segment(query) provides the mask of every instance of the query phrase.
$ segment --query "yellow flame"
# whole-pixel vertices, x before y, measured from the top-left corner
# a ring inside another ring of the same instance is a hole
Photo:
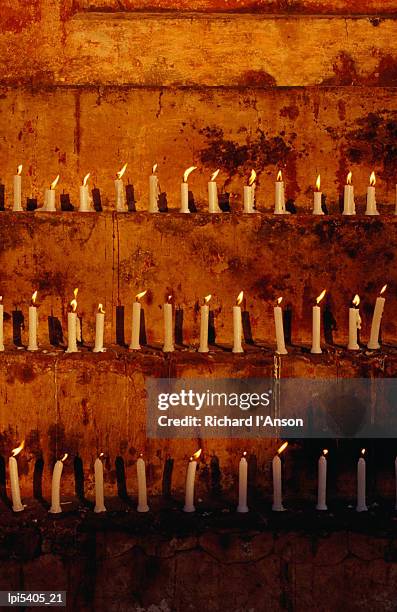
[[[349,185],[353,184],[352,183],[352,173],[350,170],[347,176],[346,183]]]
[[[385,292],[387,288],[387,284],[385,284],[382,289],[381,288],[380,295],[381,295]]]
[[[208,304],[211,299],[212,295],[210,294],[206,296],[205,296],[204,300],[206,305],[207,304]]]
[[[352,302],[354,306],[359,306],[360,302],[360,298],[358,294],[356,294]]]
[[[279,297],[277,300],[277,304],[280,305],[282,303],[283,297]]]
[[[236,301],[236,305],[240,306],[243,300],[244,293],[245,292],[241,291],[238,296]]]
[[[65,453],[61,460],[60,460],[62,463],[67,459],[68,455],[68,453]]]
[[[325,457],[328,453],[329,452],[328,449],[323,449],[323,454]]]
[[[17,171],[17,175],[21,175],[23,167],[23,166],[21,163],[19,166],[18,164]]]
[[[279,170],[277,176],[277,182],[282,182],[283,178],[282,180],[282,172],[283,171]]]
[[[193,171],[198,168],[196,166],[192,166],[185,170],[183,177],[183,182],[187,183],[188,178]]]
[[[252,186],[255,181],[256,181],[257,175],[254,169],[252,169],[251,172],[248,183],[249,186]]]
[[[125,163],[121,169],[117,172],[117,178],[120,179],[122,178],[126,170],[128,163]]]
[[[32,305],[36,305],[35,304],[37,297],[38,291],[36,290],[32,295],[31,299]]]
[[[3,296],[0,296],[0,301],[4,300],[3,299]]]
[[[192,461],[198,459],[200,456],[202,452],[202,449],[199,449],[199,450],[195,452],[192,456],[190,460]]]
[[[221,169],[217,169],[211,176],[210,180],[211,182],[215,181],[219,174],[220,170]]]
[[[288,445],[288,441],[285,442],[281,445],[277,451],[278,454],[280,454],[286,449]]]
[[[72,312],[76,312],[77,308],[77,301],[78,300],[74,299],[72,301],[71,299],[70,305],[72,308]]]
[[[50,187],[51,190],[54,190],[56,187],[59,181],[60,177],[59,173],[57,176],[51,184]]]
[[[147,291],[148,290],[145,290],[139,293],[135,296],[136,301],[138,301],[146,295]]]
[[[246,457],[247,453],[245,450],[243,453],[243,457]]]
[[[102,303],[99,303],[98,306],[98,312],[102,314],[105,314],[105,310],[104,312]]]
[[[155,163],[152,168],[152,174],[155,174],[157,171],[158,165],[159,164]]]
[[[365,455],[366,450],[364,447],[361,451],[361,454],[364,455]]]
[[[326,289],[324,289],[321,293],[316,299],[316,303],[319,304],[322,300],[324,297],[326,293]]]
[[[315,185],[316,183],[316,188],[319,193],[321,186],[321,180],[320,173],[317,177],[316,181]]]
[[[370,176],[370,186],[375,186],[376,182],[376,179],[375,172],[373,171]]]
[[[104,452],[102,452],[99,454],[99,458],[103,457],[104,456]]]
[[[90,173],[87,173],[83,180],[83,183],[82,183],[84,187],[87,185],[88,180],[90,176]]]
[[[24,439],[19,446],[11,451],[14,458],[16,456],[24,449],[25,443]]]
[[[167,302],[170,303],[172,300],[172,295],[169,295],[167,298]]]

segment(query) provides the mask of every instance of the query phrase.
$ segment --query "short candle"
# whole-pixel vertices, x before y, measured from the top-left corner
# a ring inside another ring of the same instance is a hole
[[[80,200],[79,212],[89,212],[93,211],[92,200],[89,193],[88,182],[90,176],[89,172],[84,178],[79,190]]]
[[[181,202],[180,213],[190,213],[189,206],[189,191],[188,178],[193,171],[197,169],[197,166],[192,166],[185,170],[183,177],[183,180],[181,184]]]
[[[255,197],[256,179],[257,175],[255,171],[256,170],[252,170],[250,176],[248,180],[248,185],[244,186],[243,202],[244,206],[244,213],[255,213]]]
[[[208,184],[208,193],[209,213],[217,213],[221,212],[218,201],[218,192],[216,180],[219,174],[220,170],[218,168],[212,175]]]
[[[350,171],[347,176],[346,183],[344,190],[344,206],[343,215],[355,215],[356,213],[355,207],[354,192],[354,188],[352,182],[352,172]]]
[[[56,212],[56,187],[60,179],[60,175],[58,175],[51,184],[49,189],[46,189],[44,199],[44,203],[43,207],[39,208],[38,211],[51,212]]]
[[[316,182],[316,189],[314,192],[314,200],[313,215],[324,215],[324,213],[322,209],[322,199],[321,184],[321,180],[320,173],[317,177]]]
[[[375,172],[372,172],[370,176],[370,183],[367,189],[367,201],[365,214],[369,216],[375,216],[380,214],[377,209],[376,200],[376,194],[375,189],[376,179]]]

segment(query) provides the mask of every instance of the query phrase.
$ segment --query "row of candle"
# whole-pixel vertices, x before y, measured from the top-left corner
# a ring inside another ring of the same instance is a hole
[[[81,330],[80,319],[77,314],[77,300],[78,288],[74,292],[74,297],[70,303],[71,309],[68,313],[68,344],[66,352],[71,353],[78,352],[78,343],[81,339]],[[385,302],[383,295],[388,285],[384,285],[376,301],[373,313],[370,335],[367,348],[375,350],[380,348],[379,339],[381,321]],[[358,331],[361,327],[361,320],[359,308],[360,298],[356,294],[349,309],[349,332],[347,349],[352,350],[359,350]],[[243,335],[242,316],[241,305],[244,295],[241,291],[232,310],[233,318],[233,353],[240,353],[245,352],[242,345]],[[312,309],[312,340],[311,353],[316,354],[321,354],[321,309],[320,304],[327,291],[323,290]],[[163,305],[164,327],[164,337],[163,352],[174,352],[173,313],[172,296],[168,296],[168,301]],[[38,310],[36,302],[38,292],[36,290],[32,295],[28,318],[28,351],[38,351],[37,333],[38,329]],[[137,294],[132,309],[132,324],[131,341],[129,346],[130,350],[140,350],[141,300],[146,294],[147,290]],[[198,351],[202,353],[209,352],[208,338],[210,309],[209,304],[212,295],[204,297],[204,302],[200,309],[200,342]],[[280,296],[274,309],[274,318],[277,348],[277,353],[282,354],[288,353],[285,343],[283,314]],[[105,312],[100,303],[96,315],[96,326],[94,352],[104,352],[104,334]],[[4,307],[0,295],[0,351],[4,351],[4,331],[3,327]]]
[[[280,455],[289,444],[285,441],[279,448],[272,461],[273,499],[272,510],[277,512],[284,511],[282,491],[282,465]],[[9,460],[9,471],[13,512],[23,511],[24,507],[21,498],[18,472],[17,455],[24,449],[24,441],[20,446],[13,450]],[[194,512],[195,484],[197,461],[201,454],[201,448],[190,457],[186,475],[184,512]],[[327,511],[327,460],[328,450],[324,449],[318,461],[317,498],[316,510]],[[51,501],[50,513],[57,514],[62,513],[61,502],[61,479],[64,463],[68,456],[66,452],[63,457],[55,463],[52,476]],[[238,499],[237,512],[242,513],[248,512],[248,463],[245,452],[239,461]],[[94,511],[98,513],[106,511],[104,495],[103,452],[94,462],[95,490],[95,504]],[[357,500],[356,511],[361,512],[368,510],[366,500],[366,462],[364,457],[365,449],[363,449],[357,463]],[[144,459],[141,455],[137,461],[138,503],[137,512],[148,512],[149,508],[147,496],[146,475],[146,467]],[[397,457],[395,461],[396,485],[396,510],[397,508]]]
[[[160,187],[157,172],[157,163],[152,167],[152,173],[149,178],[149,199],[148,212],[153,213],[159,212]],[[243,204],[245,213],[256,213],[255,201],[256,173],[253,169],[243,191]],[[115,188],[116,212],[128,212],[125,189],[122,178],[125,172],[127,164],[117,173],[114,183]],[[289,214],[286,209],[285,194],[285,186],[281,172],[279,170],[275,184],[275,196],[274,215]],[[216,170],[212,175],[208,184],[208,211],[213,214],[222,212],[219,206],[218,195],[218,189],[216,179],[220,170]],[[94,211],[93,203],[88,184],[90,172],[84,178],[79,189],[79,212],[90,212]],[[354,195],[354,187],[352,183],[352,173],[349,171],[344,189],[344,215],[355,215],[356,211]],[[22,166],[21,164],[13,178],[13,211],[22,211]],[[372,172],[367,190],[367,200],[365,214],[371,216],[380,214],[377,209],[375,187],[376,180],[374,171]],[[59,174],[44,193],[44,204],[38,211],[52,212],[56,211],[56,187],[59,181]],[[184,173],[181,185],[181,194],[180,213],[189,213],[189,190],[188,179],[190,175],[197,167],[192,165]],[[321,186],[320,175],[318,175],[314,192],[313,215],[323,215]],[[396,205],[395,214],[397,214],[397,185],[396,188]]]

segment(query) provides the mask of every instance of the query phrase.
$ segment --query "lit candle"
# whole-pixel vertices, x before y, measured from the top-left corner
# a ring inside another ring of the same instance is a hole
[[[239,465],[239,500],[237,510],[237,512],[241,513],[245,513],[249,511],[247,503],[247,491],[248,469],[248,465],[246,457],[247,452],[244,452],[240,460]]]
[[[2,352],[5,350],[4,343],[4,309],[2,301],[3,299],[1,295],[0,298],[0,352]]]
[[[233,305],[233,346],[232,353],[240,353],[244,352],[242,346],[242,321],[241,304],[243,300],[243,291],[241,291],[237,298],[235,307]]]
[[[116,212],[128,212],[128,207],[126,201],[126,197],[123,180],[122,179],[127,167],[127,163],[125,163],[121,169],[121,170],[116,173],[116,179],[114,180],[116,199]]]
[[[132,320],[132,331],[130,347],[128,347],[132,350],[141,350],[140,339],[140,332],[141,310],[141,306],[140,299],[146,295],[147,291],[146,290],[134,296],[136,301],[133,303]]]
[[[36,210],[40,211],[51,212],[56,211],[56,187],[59,181],[60,176],[58,175],[51,184],[49,189],[46,189],[44,199],[44,206]]]
[[[195,512],[194,499],[195,475],[196,473],[197,463],[196,459],[200,458],[201,452],[201,448],[191,457],[188,466],[186,478],[185,499],[184,512]]]
[[[352,172],[349,172],[347,176],[346,184],[344,188],[344,206],[343,215],[355,215],[356,213],[355,207],[354,192],[354,187],[352,183]]]
[[[276,336],[277,348],[277,354],[287,354],[288,352],[285,345],[284,331],[283,318],[283,312],[281,307],[282,297],[277,298],[277,304],[274,308],[274,316]]]
[[[273,488],[273,500],[272,511],[284,511],[285,509],[282,502],[282,467],[280,455],[283,451],[288,446],[288,442],[284,442],[275,455],[272,462]]]
[[[356,294],[352,302],[353,306],[349,308],[349,327],[348,350],[359,350],[358,339],[358,330],[361,329],[361,319],[359,309],[360,299],[358,295]]]
[[[372,172],[370,176],[370,184],[367,189],[367,201],[365,214],[371,216],[380,215],[377,209],[376,200],[375,186],[376,182],[375,172]]]
[[[158,178],[156,173],[157,171],[158,165],[157,163],[152,166],[152,173],[149,179],[149,212],[154,213],[159,212],[158,202],[159,202],[160,191]]]
[[[275,205],[274,214],[290,214],[286,211],[285,202],[285,188],[281,170],[277,173],[277,179],[275,183]]]
[[[78,290],[77,287],[74,291],[74,299],[70,303],[72,309],[68,314],[68,347],[66,351],[67,353],[78,352],[77,343],[77,336],[78,332],[77,321],[77,312],[76,314],[77,306],[77,296]]]
[[[149,512],[149,507],[147,503],[147,496],[146,475],[145,462],[141,455],[137,461],[137,468],[138,490],[138,501],[137,512]]]
[[[18,471],[18,466],[16,456],[23,450],[24,446],[24,440],[20,445],[20,446],[12,450],[12,456],[9,457],[9,471],[11,491],[12,503],[12,507],[14,512],[18,512],[23,511],[24,507],[21,500],[19,480]]]
[[[322,209],[322,199],[321,184],[321,180],[320,173],[317,177],[316,182],[316,189],[314,192],[314,200],[313,215],[324,215],[324,213]]]
[[[367,511],[368,509],[366,503],[366,463],[364,458],[365,450],[366,449],[362,449],[361,453],[362,455],[359,459],[357,465],[357,504],[356,508],[357,512]]]
[[[51,506],[49,512],[56,514],[62,512],[60,501],[60,489],[61,477],[63,469],[64,462],[67,458],[69,454],[65,453],[61,460],[56,461],[53,472],[52,480],[51,499]]]
[[[100,453],[99,457],[95,461],[94,465],[95,485],[95,503],[94,512],[97,513],[105,512],[106,508],[104,502],[104,488],[103,467],[103,463],[101,459],[105,453]]]
[[[13,192],[14,196],[13,211],[23,211],[22,202],[22,192],[21,175],[23,166],[19,165],[17,169],[17,173],[13,176]]]
[[[327,470],[327,462],[326,455],[328,454],[328,450],[324,448],[323,452],[318,461],[318,493],[316,510],[327,510],[326,497]]]
[[[217,213],[221,212],[218,202],[218,193],[216,179],[220,171],[218,168],[212,175],[208,184],[208,193],[209,209],[209,213]]]
[[[321,309],[319,305],[326,293],[326,290],[322,290],[324,291],[316,298],[316,304],[312,310],[312,342],[311,353],[316,354],[322,353],[320,341],[321,333]]]
[[[93,352],[105,352],[106,350],[103,345],[104,341],[104,329],[105,311],[103,310],[103,306],[100,302],[96,315],[96,325],[95,344]]]
[[[190,213],[189,206],[189,193],[188,178],[191,173],[198,168],[195,166],[190,166],[184,173],[183,177],[183,181],[181,184],[181,202],[180,213]]]
[[[80,196],[80,201],[79,212],[89,212],[93,211],[92,200],[89,193],[88,182],[90,176],[89,172],[84,178],[79,192]]]
[[[29,319],[28,342],[28,349],[26,350],[33,351],[38,351],[37,338],[38,316],[37,309],[36,304],[35,306],[38,291],[35,291],[32,296],[31,301],[31,305],[29,308]]]
[[[370,339],[367,346],[369,350],[370,349],[375,350],[380,348],[379,340],[379,336],[381,321],[384,309],[385,299],[382,295],[386,290],[387,284],[382,287],[380,294],[377,298],[373,314],[372,322],[371,326]]]
[[[200,321],[200,345],[198,351],[204,353],[209,352],[208,341],[209,314],[209,302],[211,298],[211,294],[210,294],[204,298],[204,304],[201,306],[200,311],[201,318]]]
[[[248,185],[244,185],[244,213],[251,213],[255,212],[255,198],[256,174],[255,170],[252,170],[248,181]]]
[[[164,339],[163,352],[174,352],[173,326],[173,312],[171,300],[172,300],[172,296],[168,296],[167,302],[163,305],[164,317]]]

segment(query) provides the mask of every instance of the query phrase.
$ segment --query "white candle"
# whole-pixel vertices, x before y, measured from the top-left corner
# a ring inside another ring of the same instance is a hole
[[[81,186],[79,191],[80,197],[80,201],[79,212],[89,212],[93,211],[92,199],[89,193],[88,182],[90,176],[90,172],[84,178]]]
[[[242,346],[242,315],[240,306],[242,302],[243,298],[243,292],[242,290],[237,298],[236,304],[233,308],[233,346],[232,353],[240,353],[244,352]]]
[[[350,171],[347,176],[347,182],[344,188],[344,206],[343,215],[356,215],[355,207],[354,192],[354,187],[352,184],[352,174]]]
[[[4,309],[2,301],[2,296],[0,296],[0,352],[2,352],[5,350],[4,343]]]
[[[134,296],[136,300],[133,304],[132,319],[132,333],[131,337],[130,350],[141,350],[140,339],[140,332],[141,310],[141,306],[140,299],[146,295],[147,291],[146,290]]]
[[[287,214],[285,203],[285,191],[284,182],[282,178],[282,174],[281,169],[278,173],[276,182],[275,183],[275,203],[274,214]]]
[[[324,213],[322,209],[322,192],[320,191],[321,185],[321,179],[320,175],[318,175],[316,181],[316,191],[314,191],[314,200],[313,215],[324,215]]]
[[[98,310],[96,314],[96,325],[95,344],[93,352],[105,352],[106,350],[104,347],[104,328],[105,312],[103,309],[103,304],[98,304]]]
[[[181,202],[180,213],[190,213],[189,206],[189,194],[188,177],[197,167],[191,165],[184,173],[183,177],[183,181],[181,184]]]
[[[366,463],[363,456],[359,458],[357,465],[357,506],[356,508],[357,512],[367,511],[368,509],[366,503]],[[362,449],[362,456],[365,452],[365,449]]]
[[[249,511],[247,503],[247,492],[248,470],[248,465],[246,457],[246,452],[244,452],[242,457],[239,463],[239,499],[238,503],[237,512],[241,513],[245,513]]]
[[[31,301],[31,305],[29,308],[29,319],[28,342],[28,349],[26,350],[33,351],[38,351],[37,338],[38,316],[37,310],[37,306],[36,308],[35,303],[37,296],[37,291],[35,291],[32,296]]]
[[[283,318],[283,312],[281,307],[282,297],[278,297],[277,304],[274,308],[274,316],[276,336],[277,348],[277,354],[287,354],[288,352],[285,345],[284,331]]]
[[[61,477],[63,469],[64,462],[68,456],[66,452],[62,459],[57,461],[54,467],[52,479],[51,500],[51,506],[49,512],[56,514],[62,512],[60,501],[60,489]]]
[[[106,508],[104,502],[104,488],[103,467],[103,463],[100,457],[103,457],[103,453],[100,453],[99,457],[95,461],[94,465],[95,485],[95,503],[94,512],[97,513],[105,512]]]
[[[208,341],[209,314],[209,302],[211,298],[211,294],[204,298],[205,303],[201,306],[200,311],[200,345],[198,351],[204,353],[209,352]]]
[[[149,507],[147,503],[147,494],[146,475],[145,462],[141,455],[137,461],[137,468],[138,490],[138,501],[137,512],[149,512]]]
[[[200,458],[201,452],[200,448],[190,459],[188,466],[186,478],[185,499],[184,512],[195,512],[194,499],[195,475],[196,473],[197,463],[196,459]]]
[[[59,181],[59,176],[58,174],[52,183],[49,189],[45,190],[44,202],[44,206],[38,209],[39,210],[47,212],[52,212],[56,211],[56,187]]]
[[[360,302],[360,299],[358,295],[355,295],[353,302],[353,307],[349,307],[349,327],[348,350],[359,350],[358,339],[358,330],[361,329],[361,319],[359,309],[358,307]]]
[[[251,213],[255,212],[254,208],[255,198],[255,186],[256,174],[255,170],[252,170],[248,181],[248,185],[244,185],[244,213]]]
[[[78,321],[76,310],[77,308],[77,295],[78,291],[77,287],[74,291],[74,299],[70,303],[72,311],[68,313],[68,344],[67,353],[78,352],[77,344],[78,330],[77,320]]]
[[[11,492],[12,502],[12,507],[14,512],[18,512],[23,511],[24,507],[21,500],[19,480],[18,470],[18,466],[16,456],[23,450],[24,446],[24,440],[20,446],[12,450],[12,456],[9,457],[9,472]]]
[[[172,296],[168,296],[168,302],[163,305],[164,317],[164,339],[163,352],[174,352],[173,326],[173,311],[171,302]]]
[[[377,209],[376,200],[375,184],[376,182],[375,172],[372,172],[370,176],[370,184],[367,189],[367,202],[365,214],[371,216],[380,215]]]
[[[316,298],[316,304],[312,310],[312,342],[311,353],[316,354],[322,353],[320,338],[321,340],[321,309],[319,304],[325,295],[326,290],[322,290],[324,291]]]
[[[23,211],[22,202],[22,180],[21,182],[22,165],[19,165],[17,169],[17,174],[13,178],[13,192],[14,198],[13,207],[13,211]]]
[[[326,495],[327,471],[327,461],[326,457],[328,450],[324,448],[323,452],[318,461],[318,490],[317,503],[316,510],[327,510]]]
[[[124,174],[127,167],[127,163],[125,163],[121,170],[117,172],[117,177],[114,182],[115,187],[116,201],[116,212],[128,212],[128,207],[126,201],[126,196],[125,192],[124,185],[122,178]]]
[[[285,442],[278,450],[272,461],[273,490],[273,500],[272,511],[284,511],[285,509],[282,502],[282,468],[280,455],[287,446],[289,442]]]
[[[218,168],[212,175],[208,184],[208,195],[209,209],[209,213],[217,213],[221,212],[218,201],[218,193],[216,179],[220,171]]]
[[[151,175],[149,178],[149,212],[154,213],[159,212],[158,202],[159,202],[160,191],[158,178],[156,173],[158,165],[154,164]]]
[[[380,294],[376,301],[374,310],[373,315],[370,334],[370,338],[367,346],[369,350],[370,349],[375,350],[380,348],[379,338],[380,326],[384,308],[385,300],[381,295],[386,291],[387,285],[384,285],[380,292]]]

